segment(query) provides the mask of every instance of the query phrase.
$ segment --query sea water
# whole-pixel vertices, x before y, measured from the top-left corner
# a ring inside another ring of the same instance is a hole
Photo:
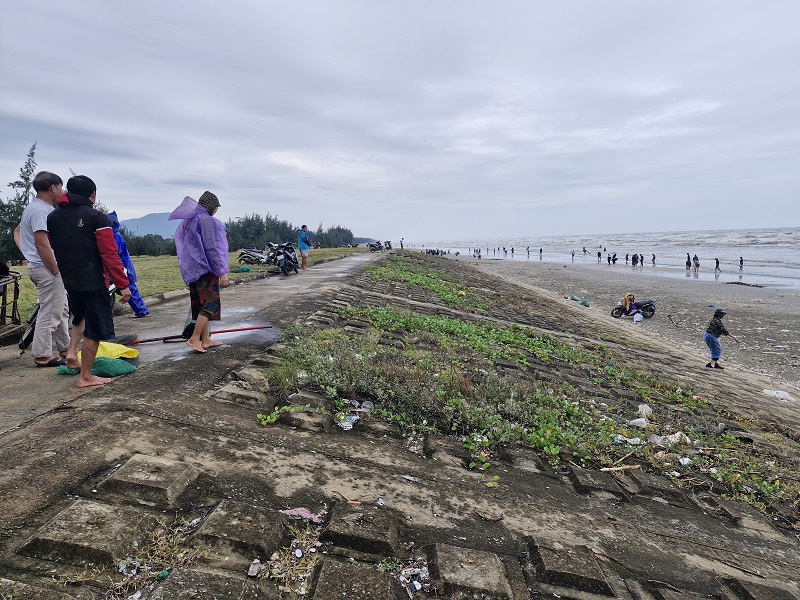
[[[800,292],[800,228],[774,228],[769,229],[665,232],[634,234],[619,234],[475,239],[471,240],[433,240],[414,244],[414,249],[435,248],[471,256],[474,249],[481,249],[482,259],[490,259],[573,264],[571,252],[575,250],[574,265],[608,266],[607,255],[617,253],[617,262],[614,268],[625,268],[625,254],[644,254],[644,268],[648,274],[666,277],[686,277],[709,281],[745,283]],[[700,261],[700,267],[697,274],[685,268],[687,252],[692,258],[696,253]],[[715,273],[715,257],[720,260],[720,271]],[[656,267],[652,266],[652,254],[656,254]],[[743,267],[739,266],[740,256],[743,260]],[[596,257],[601,251],[601,261]],[[627,268],[632,268],[629,260]]]

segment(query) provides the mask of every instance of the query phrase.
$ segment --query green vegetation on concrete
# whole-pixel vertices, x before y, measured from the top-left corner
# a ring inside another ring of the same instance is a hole
[[[460,439],[472,458],[467,466],[482,471],[481,482],[489,487],[502,484],[489,468],[504,446],[521,445],[536,449],[558,470],[572,463],[592,468],[619,466],[620,461],[635,462],[674,478],[677,484],[707,489],[717,484],[730,496],[774,514],[798,528],[796,503],[800,497],[800,469],[780,434],[775,434],[771,451],[741,441],[719,430],[718,423],[735,417],[668,377],[637,369],[624,350],[613,351],[600,343],[587,349],[520,326],[409,313],[389,308],[367,306],[339,311],[343,320],[368,320],[371,325],[365,333],[351,335],[342,328],[299,325],[284,331],[281,357],[285,360],[266,373],[274,390],[285,398],[301,386],[317,390],[333,400],[337,410],[347,410],[347,400],[372,401],[376,408],[369,416],[394,422],[411,432],[446,434]],[[437,277],[435,270],[417,261],[389,255],[385,265],[365,268],[375,279],[416,285],[432,291],[447,304],[449,299],[467,313],[481,312],[482,298],[465,284],[449,276]],[[654,415],[642,430],[631,424],[639,404],[648,403]],[[549,368],[554,377],[538,377],[536,368]],[[448,285],[464,295],[446,292]],[[691,463],[681,465],[681,458],[691,458]]]

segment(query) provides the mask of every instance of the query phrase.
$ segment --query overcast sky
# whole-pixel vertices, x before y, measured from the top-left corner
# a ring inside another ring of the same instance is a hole
[[[348,226],[356,236],[416,240],[791,226],[800,225],[800,4],[797,0],[743,1],[503,1],[371,0],[213,1],[3,0],[0,18],[0,183],[15,180],[31,143],[37,142],[37,166],[68,178],[71,169],[97,181],[98,199],[124,219],[173,210],[186,194],[196,198],[207,188],[220,196],[222,220],[252,213],[276,215],[297,225]]]

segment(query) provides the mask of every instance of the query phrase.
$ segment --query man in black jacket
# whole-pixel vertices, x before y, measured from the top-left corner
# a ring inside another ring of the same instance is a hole
[[[66,358],[67,366],[80,369],[78,387],[87,387],[107,384],[110,379],[92,375],[91,371],[100,341],[115,337],[112,309],[108,296],[107,276],[120,290],[123,303],[130,299],[129,282],[119,257],[111,223],[106,215],[95,209],[96,187],[93,181],[85,176],[74,176],[67,182],[67,193],[58,199],[59,206],[46,218],[50,240],[68,296],[69,307],[73,320],[70,343]],[[84,341],[80,362],[78,358],[78,347],[82,337]]]

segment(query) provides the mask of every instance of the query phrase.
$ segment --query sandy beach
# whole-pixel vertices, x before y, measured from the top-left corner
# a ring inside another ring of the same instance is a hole
[[[712,282],[688,278],[670,278],[655,276],[650,265],[637,269],[624,265],[557,263],[487,259],[478,260],[459,257],[459,261],[475,265],[486,271],[514,282],[560,298],[578,297],[591,303],[585,310],[602,320],[611,321],[610,313],[624,293],[631,292],[639,299],[656,299],[658,313],[653,317],[635,325],[629,316],[616,320],[624,326],[634,328],[695,354],[701,367],[709,359],[702,336],[716,306],[727,310],[725,321],[728,328],[741,341],[739,346],[730,338],[723,338],[723,365],[729,369],[749,369],[800,390],[800,295],[794,291],[727,283],[722,279]]]

